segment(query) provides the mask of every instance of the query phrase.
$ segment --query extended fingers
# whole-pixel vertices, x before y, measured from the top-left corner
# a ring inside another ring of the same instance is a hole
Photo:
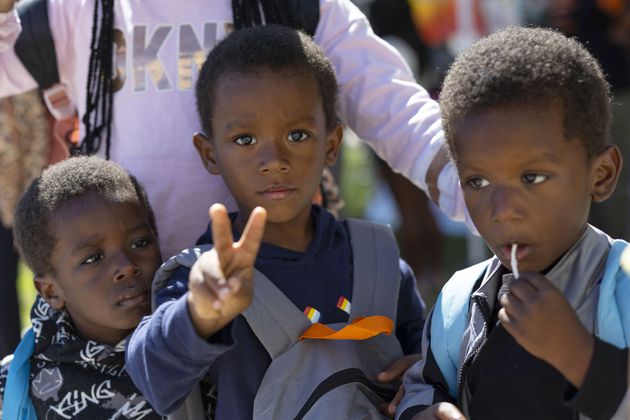
[[[231,222],[228,215],[227,210],[224,205],[216,203],[210,207],[209,213],[212,223],[212,235],[214,247],[217,251],[220,261],[224,264],[224,256],[232,249],[233,243],[233,237],[231,227]]]
[[[267,213],[265,209],[261,207],[256,207],[251,213],[238,243],[237,242],[237,247],[250,255],[253,261],[255,258],[261,243],[265,228]]]

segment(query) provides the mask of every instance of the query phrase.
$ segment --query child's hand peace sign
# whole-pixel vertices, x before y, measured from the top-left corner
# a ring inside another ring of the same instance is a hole
[[[214,204],[209,211],[212,222],[213,249],[202,254],[190,271],[189,280],[188,305],[194,327],[200,337],[207,339],[222,328],[249,306],[253,298],[253,272],[254,264],[263,235],[267,214],[263,208],[258,207],[253,210],[239,241],[234,243],[229,219],[226,208],[220,204]]]

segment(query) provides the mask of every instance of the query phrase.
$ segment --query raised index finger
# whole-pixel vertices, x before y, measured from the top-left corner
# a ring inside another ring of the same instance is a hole
[[[228,252],[233,248],[233,237],[231,227],[231,223],[226,208],[221,204],[216,203],[210,207],[209,213],[212,223],[212,235],[214,247],[219,257],[219,260],[222,266],[225,263],[224,258]]]
[[[261,243],[266,223],[267,213],[265,209],[261,207],[256,207],[250,214],[247,224],[244,229],[241,237],[237,245],[238,248],[255,258]]]

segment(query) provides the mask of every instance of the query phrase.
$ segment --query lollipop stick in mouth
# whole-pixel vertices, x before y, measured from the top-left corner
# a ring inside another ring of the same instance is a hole
[[[516,257],[516,253],[518,246],[515,242],[512,246],[511,253],[511,268],[515,279],[519,279],[518,263]]]

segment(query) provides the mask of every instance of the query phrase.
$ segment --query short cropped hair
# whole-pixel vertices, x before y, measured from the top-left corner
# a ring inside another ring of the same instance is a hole
[[[469,116],[485,109],[514,105],[542,106],[557,102],[563,106],[565,136],[567,140],[578,138],[582,143],[589,159],[600,154],[609,142],[609,134],[611,119],[610,88],[596,59],[578,42],[550,29],[517,27],[510,27],[478,41],[456,59],[447,74],[440,97],[440,103],[444,129],[452,157],[458,159],[452,144],[460,124]]]
[[[51,231],[51,226],[57,211],[63,208],[72,201],[80,199],[90,193],[97,193],[108,201],[124,203],[135,203],[146,210],[151,227],[157,236],[155,219],[144,189],[134,176],[130,175],[125,169],[114,163],[91,155],[91,157],[72,157],[49,167],[40,176],[35,179],[21,197],[18,204],[13,228],[15,243],[24,261],[36,275],[55,273],[50,261],[51,253],[57,241]]]
[[[220,77],[227,74],[254,74],[264,70],[270,70],[274,72],[306,72],[314,77],[317,82],[324,110],[327,129],[332,129],[338,122],[336,115],[337,83],[333,67],[330,62],[321,50],[308,35],[284,26],[276,25],[266,25],[236,30],[212,49],[200,71],[196,86],[197,107],[202,128],[206,135],[211,138],[217,83]]]

